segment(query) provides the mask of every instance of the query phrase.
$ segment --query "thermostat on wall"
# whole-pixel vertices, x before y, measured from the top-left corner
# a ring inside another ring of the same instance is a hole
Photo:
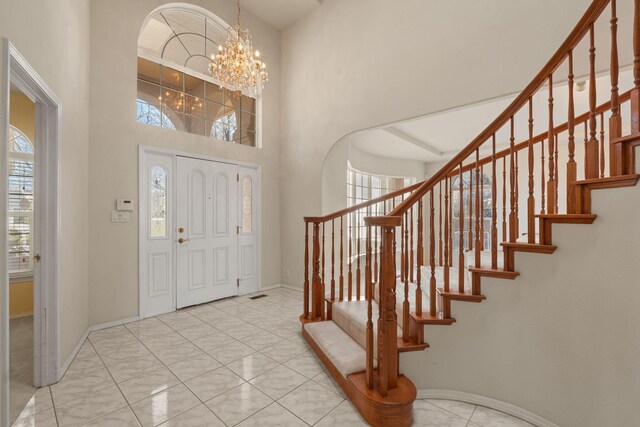
[[[120,211],[133,211],[134,209],[134,204],[132,200],[128,199],[117,199],[117,210]]]

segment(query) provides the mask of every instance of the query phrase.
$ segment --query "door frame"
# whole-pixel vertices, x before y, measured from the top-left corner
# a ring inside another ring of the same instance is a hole
[[[139,254],[138,268],[139,272],[139,313],[140,319],[162,313],[151,312],[148,306],[144,286],[148,280],[148,272],[145,266],[147,250],[147,225],[148,199],[145,194],[147,175],[146,171],[147,163],[147,158],[150,154],[171,156],[173,175],[170,179],[170,191],[173,195],[177,194],[177,180],[175,176],[177,169],[177,157],[185,157],[200,160],[230,164],[246,168],[256,169],[258,180],[255,197],[256,205],[255,213],[256,217],[257,238],[256,243],[256,279],[258,291],[262,289],[261,217],[261,189],[262,167],[256,164],[194,153],[162,148],[140,144],[138,148],[138,170],[139,236],[138,240]],[[177,197],[173,196],[169,202],[170,207],[168,217],[168,221],[170,229],[170,237],[173,241],[171,289],[173,303],[171,312],[176,310],[177,275],[176,229]]]
[[[61,102],[46,83],[9,40],[3,38],[2,49],[1,92],[4,96],[0,100],[0,159],[4,171],[8,170],[8,140],[9,130],[10,84],[14,84],[36,104],[36,135],[35,180],[34,251],[41,255],[41,261],[34,269],[34,385],[42,386],[58,382],[59,328],[58,295],[59,267],[60,206],[59,199],[59,132],[61,116]],[[9,308],[8,297],[9,275],[7,270],[8,260],[8,238],[5,225],[0,231],[0,268],[4,273],[0,275],[0,315],[1,319],[0,338],[2,350],[2,400],[0,408],[4,422],[8,422],[9,383]],[[0,218],[3,224],[7,225],[8,196],[7,192],[8,180],[6,174],[0,174]]]

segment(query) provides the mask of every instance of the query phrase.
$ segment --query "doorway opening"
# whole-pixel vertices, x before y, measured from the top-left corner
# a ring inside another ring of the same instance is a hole
[[[5,425],[17,418],[26,405],[32,400],[35,388],[55,383],[58,379],[58,342],[57,305],[59,216],[58,211],[58,130],[60,103],[48,86],[9,41],[5,39],[2,44],[0,115],[0,160],[3,166],[0,175],[0,218],[4,224],[0,233],[0,300],[4,302],[0,307],[0,327],[2,383],[0,406],[0,424]]]

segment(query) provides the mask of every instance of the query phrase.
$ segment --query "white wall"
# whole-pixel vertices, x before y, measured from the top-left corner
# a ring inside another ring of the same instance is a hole
[[[552,55],[589,5],[589,0],[527,2],[510,0],[469,2],[460,0],[446,1],[407,0],[401,4],[380,0],[363,1],[351,0],[326,0],[318,10],[283,33],[282,48],[283,89],[282,94],[282,162],[284,179],[282,188],[283,264],[283,280],[290,285],[301,286],[303,274],[303,215],[315,216],[322,212],[322,161],[336,141],[352,132],[521,90]]]
[[[467,392],[507,402],[539,415],[561,426],[599,427],[604,426],[630,427],[640,425],[640,409],[637,398],[640,394],[640,371],[637,366],[640,353],[640,266],[637,261],[637,243],[640,233],[640,187],[593,191],[593,210],[598,216],[593,225],[554,225],[553,239],[558,248],[554,255],[516,254],[516,268],[521,274],[514,282],[495,279],[482,279],[482,290],[487,299],[480,304],[454,302],[453,315],[458,321],[451,327],[432,326],[425,328],[425,339],[431,346],[427,351],[401,355],[401,370],[411,378],[419,389],[447,389]]]
[[[269,66],[270,79],[265,88],[263,104],[263,148],[259,149],[227,143],[200,136],[151,127],[136,122],[137,39],[143,20],[152,11],[166,2],[162,0],[115,0],[93,2],[91,14],[91,85],[90,216],[90,323],[94,324],[132,317],[138,315],[138,214],[134,212],[129,223],[110,223],[110,214],[117,198],[133,198],[139,207],[137,146],[141,144],[254,163],[262,167],[262,270],[263,285],[280,284],[280,205],[280,77],[280,33],[247,12],[242,12],[242,23],[250,28],[265,60]],[[227,0],[190,0],[190,3],[204,7],[228,22],[235,23],[235,3]]]
[[[37,0],[22,2],[2,0],[0,4],[0,37],[7,37],[48,84],[62,103],[62,118],[59,143],[61,216],[60,271],[58,290],[60,328],[59,345],[59,358],[62,363],[70,353],[88,325],[88,218],[89,86],[90,8],[88,0],[61,0],[57,1]],[[0,97],[4,96],[2,87]]]

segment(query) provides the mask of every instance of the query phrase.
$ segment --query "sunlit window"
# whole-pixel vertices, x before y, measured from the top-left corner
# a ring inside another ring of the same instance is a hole
[[[9,244],[8,268],[10,273],[29,273],[33,269],[31,256],[33,249],[32,229],[34,218],[34,175],[33,171],[34,163],[34,147],[32,142],[19,130],[11,125],[9,132],[9,168],[8,172],[9,194],[8,226]]]
[[[252,203],[253,183],[252,178],[247,176],[243,178],[242,185],[242,233],[253,233],[253,225],[252,221],[253,217],[253,207]]]
[[[150,190],[150,237],[155,238],[167,237],[167,172],[165,168],[161,166],[155,166],[151,169]]]
[[[460,194],[460,180],[459,175],[452,179],[451,198],[452,196],[452,216],[453,248],[458,250],[460,243],[459,234],[461,229],[464,231],[463,236],[465,249],[469,247],[469,227],[471,227],[472,235],[475,235],[476,187],[476,174],[468,171],[462,174],[462,198]],[[482,195],[482,213],[484,232],[483,241],[487,250],[490,243],[491,217],[492,211],[491,178],[486,175],[482,175],[478,187]],[[461,200],[463,205],[463,214],[464,216],[461,227],[460,223],[460,206]]]

